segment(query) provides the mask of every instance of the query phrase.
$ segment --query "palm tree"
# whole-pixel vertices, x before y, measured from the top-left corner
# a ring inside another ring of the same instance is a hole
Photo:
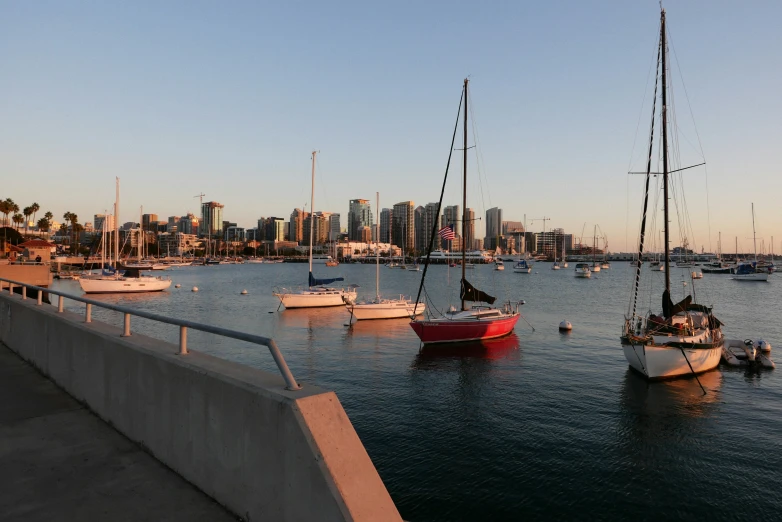
[[[36,222],[36,215],[40,208],[39,204],[36,202],[35,202],[29,207],[32,209],[33,217],[33,222]]]
[[[24,220],[25,230],[25,234],[29,233],[28,232],[28,228],[29,218],[33,213],[32,207],[28,206],[23,209]]]
[[[24,216],[21,214],[17,213],[13,215],[12,220],[16,225],[17,231],[17,233],[20,227],[20,226],[24,221]]]
[[[7,199],[0,202],[0,212],[4,214],[4,225],[8,227],[8,216],[13,212],[13,208],[14,204],[15,204],[11,198],[7,198]]]
[[[37,226],[39,230],[40,231],[44,232],[48,232],[50,227],[50,225],[49,221],[45,218],[42,218],[37,221]]]

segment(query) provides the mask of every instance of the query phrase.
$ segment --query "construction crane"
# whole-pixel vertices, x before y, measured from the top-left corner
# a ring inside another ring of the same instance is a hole
[[[552,219],[545,216],[541,218],[535,218],[530,221],[530,225],[536,221],[543,221],[543,233],[542,240],[543,238],[543,243],[540,247],[541,251],[545,254],[546,253],[545,248],[546,238],[545,234],[546,222]]]

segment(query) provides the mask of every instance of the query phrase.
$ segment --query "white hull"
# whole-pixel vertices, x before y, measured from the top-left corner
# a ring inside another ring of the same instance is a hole
[[[354,300],[357,292],[340,289],[326,288],[319,288],[300,291],[280,291],[273,294],[278,297],[285,308],[310,308],[340,306],[345,304],[345,300]]]
[[[592,272],[600,272],[601,268],[599,265],[594,265],[591,269]]]
[[[761,273],[756,273],[736,275],[733,275],[732,279],[739,281],[758,281],[763,282],[768,281],[768,273]]]
[[[684,349],[687,359],[685,360],[681,349],[672,347],[648,345],[631,345],[623,344],[624,354],[630,366],[650,379],[659,379],[690,375],[708,371],[718,367],[722,354],[722,346],[706,349]]]
[[[382,319],[411,318],[415,315],[421,315],[425,310],[425,303],[418,303],[417,308],[415,303],[408,300],[391,300],[382,300],[378,303],[354,304],[356,305],[348,304],[346,306],[356,320],[373,320]]]
[[[531,273],[531,268],[527,267],[528,268],[518,268],[514,267],[513,270],[514,272],[519,273],[524,273],[528,274]]]
[[[152,277],[147,277],[143,276],[138,278],[82,278],[79,282],[82,289],[85,293],[138,293],[162,291],[167,289],[171,286],[171,281]]]

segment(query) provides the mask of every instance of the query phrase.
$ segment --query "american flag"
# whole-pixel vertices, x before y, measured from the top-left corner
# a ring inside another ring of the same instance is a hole
[[[448,226],[444,227],[438,231],[440,237],[445,240],[451,240],[455,239],[454,226],[453,224],[449,224]]]

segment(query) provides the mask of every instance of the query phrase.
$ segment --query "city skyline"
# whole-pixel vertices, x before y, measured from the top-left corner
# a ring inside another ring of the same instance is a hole
[[[601,224],[614,250],[634,251],[643,180],[626,172],[641,169],[647,114],[642,108],[659,20],[658,3],[608,2],[594,6],[573,1],[554,5],[486,5],[470,20],[434,5],[397,7],[387,12],[372,6],[306,6],[316,23],[300,19],[301,5],[260,6],[239,1],[229,9],[174,1],[164,7],[152,3],[59,5],[40,3],[5,4],[0,23],[5,52],[1,59],[9,80],[0,86],[0,170],[3,174],[2,198],[39,202],[59,218],[67,210],[86,217],[112,209],[114,175],[123,178],[121,222],[129,221],[141,205],[162,215],[201,214],[196,193],[226,205],[232,222],[248,225],[262,215],[286,216],[309,199],[310,150],[319,148],[317,206],[347,215],[343,200],[382,193],[384,201],[437,201],[462,79],[470,74],[481,164],[480,174],[471,151],[468,204],[479,217],[492,207],[502,208],[505,219],[551,216],[548,226],[576,231]],[[682,128],[682,163],[699,162],[701,145],[708,165],[685,173],[694,236],[688,239],[695,250],[716,250],[718,233],[747,247],[752,233],[750,203],[756,203],[758,238],[782,237],[782,212],[771,189],[776,168],[774,139],[782,111],[775,87],[780,84],[775,23],[782,6],[773,2],[735,3],[695,1],[668,6],[674,77],[686,80],[675,92]],[[461,201],[457,187],[448,186],[443,204]],[[468,45],[452,37],[472,29]],[[682,124],[692,111],[698,130]],[[485,224],[480,220],[475,236],[484,237]],[[452,178],[459,177],[461,167],[453,163]],[[691,188],[708,187],[708,196]]]

